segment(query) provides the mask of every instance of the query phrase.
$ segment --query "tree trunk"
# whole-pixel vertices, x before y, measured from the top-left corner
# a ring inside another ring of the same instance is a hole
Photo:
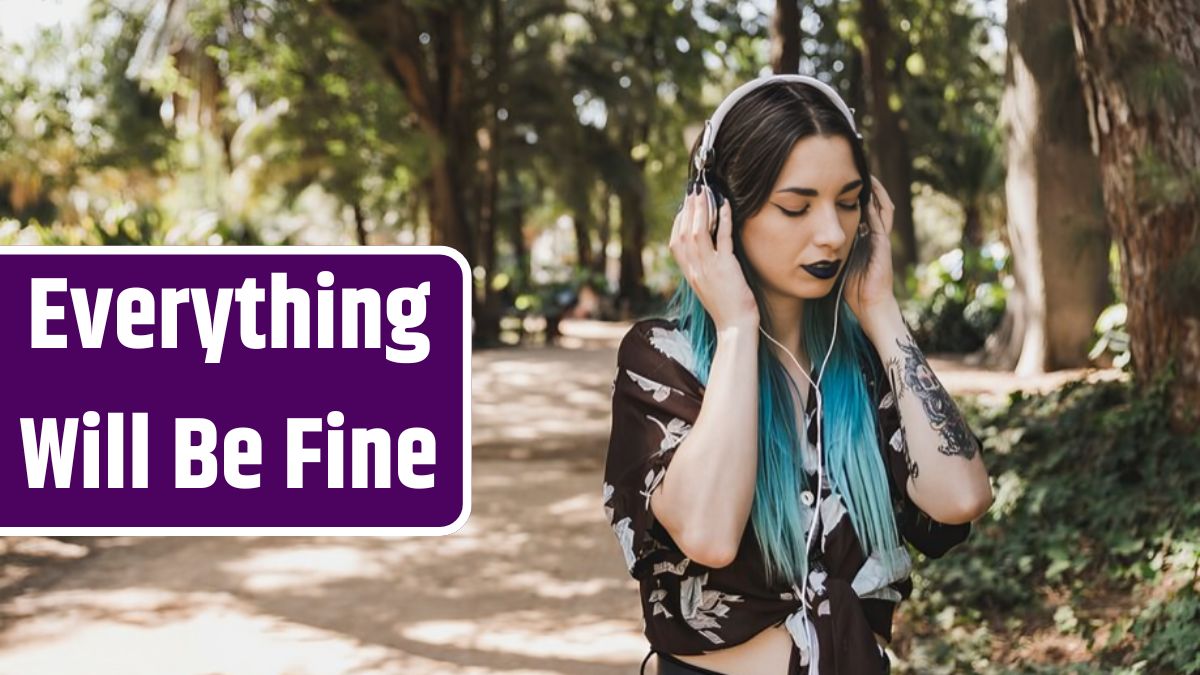
[[[601,187],[602,194],[600,199],[601,209],[599,225],[599,252],[594,261],[594,270],[607,278],[608,270],[608,245],[611,239],[612,219],[610,186],[604,183]]]
[[[978,201],[972,200],[964,206],[964,223],[960,246],[964,250],[977,250],[983,246],[983,225]]]
[[[635,176],[630,176],[623,180],[619,193],[620,205],[620,233],[621,245],[619,283],[619,298],[632,313],[640,312],[649,294],[644,282],[644,271],[642,259],[642,253],[645,243],[645,185],[640,172]]]
[[[523,200],[517,200],[507,218],[509,240],[513,250],[516,267],[514,276],[517,284],[516,288],[525,291],[531,278],[531,267],[530,256],[527,248],[523,231],[524,211]]]
[[[363,246],[367,245],[368,241],[367,232],[366,232],[364,215],[360,204],[356,200],[352,207],[354,220],[356,241],[358,245]]]
[[[859,17],[865,53],[863,66],[868,86],[869,107],[873,121],[871,132],[873,146],[870,153],[872,171],[884,185],[894,205],[893,234],[898,240],[893,247],[895,273],[900,276],[918,262],[917,243],[912,213],[912,170],[907,125],[902,107],[898,110],[892,110],[890,100],[893,93],[898,89],[904,60],[893,48],[893,36],[887,16],[879,0],[862,0]],[[894,57],[895,64],[890,73],[887,64],[889,55]]]
[[[1068,9],[1065,1],[1010,0],[1008,14],[1009,48],[1003,116],[1007,129],[1007,225],[1016,287],[1010,291],[1004,330],[991,337],[988,347],[991,364],[1013,368],[1022,375],[1085,365],[1095,319],[1112,298],[1108,283],[1108,252],[1111,243],[1101,199],[1098,166],[1088,149],[1088,139],[1083,130],[1084,108],[1079,92],[1077,71],[1072,67]]]
[[[794,74],[799,72],[800,48],[801,33],[800,28],[801,15],[798,0],[776,0],[771,33],[771,61],[772,71],[777,74]]]
[[[1200,301],[1200,234],[1196,215],[1200,202],[1200,83],[1200,44],[1196,37],[1200,7],[1194,0],[1070,0],[1077,62],[1081,71],[1093,152],[1099,157],[1104,203],[1111,221],[1121,260],[1121,285],[1128,311],[1127,328],[1131,337],[1132,364],[1137,384],[1143,388],[1173,365],[1175,375],[1170,390],[1172,426],[1178,431],[1194,431],[1200,406]]]
[[[592,215],[590,203],[590,192],[586,181],[569,181],[567,189],[571,192],[567,197],[570,201],[577,256],[576,266],[581,269],[592,269],[592,253],[590,236]]]
[[[484,270],[482,302],[480,312],[476,316],[476,342],[480,345],[499,344],[500,321],[503,310],[500,296],[494,288],[493,282],[498,271],[496,241],[498,196],[502,135],[499,116],[495,112],[505,105],[498,85],[505,80],[508,62],[507,39],[505,32],[502,0],[491,0],[489,7],[492,19],[489,34],[494,70],[487,82],[488,113],[486,120],[480,148],[482,152],[479,175],[481,191],[477,221],[477,231],[479,235],[481,263]]]

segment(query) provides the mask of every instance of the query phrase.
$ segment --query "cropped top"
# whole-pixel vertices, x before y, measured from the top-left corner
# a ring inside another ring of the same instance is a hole
[[[878,438],[902,543],[894,555],[865,557],[843,501],[824,480],[819,514],[808,508],[805,522],[818,521],[810,552],[807,611],[799,596],[801,588],[782,580],[768,586],[757,538],[748,522],[733,563],[713,569],[687,559],[650,509],[650,495],[663,479],[672,457],[699,414],[705,388],[696,377],[691,346],[674,319],[652,318],[636,322],[621,341],[612,388],[612,424],[603,477],[602,503],[629,572],[639,582],[645,635],[654,651],[677,655],[696,655],[743,643],[769,627],[785,624],[794,640],[788,675],[887,672],[887,659],[872,633],[891,641],[893,612],[898,603],[911,595],[910,562],[905,542],[929,557],[939,557],[968,537],[972,524],[949,525],[933,520],[909,499],[906,487],[908,472],[898,407],[877,354],[862,367],[876,411]],[[811,383],[804,416],[807,439],[804,467],[816,486],[816,398]],[[804,612],[809,626],[800,628],[799,613]],[[804,643],[807,665],[802,665],[800,645]],[[815,504],[810,493],[802,504]]]

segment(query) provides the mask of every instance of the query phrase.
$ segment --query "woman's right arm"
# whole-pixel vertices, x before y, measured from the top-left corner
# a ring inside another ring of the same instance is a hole
[[[700,411],[690,431],[678,447],[662,481],[651,497],[651,509],[685,555],[704,566],[716,568],[730,564],[736,555],[750,512],[756,482],[758,393],[757,359],[758,337],[757,324],[727,326],[719,330],[717,344]]]
[[[759,316],[756,302],[732,250],[731,215],[727,199],[720,208],[716,245],[708,231],[708,200],[702,192],[687,197],[672,230],[670,248],[690,284],[713,319],[718,337],[701,407],[693,427],[678,447],[659,487],[651,494],[651,509],[685,555],[703,565],[714,568],[728,565],[735,558],[752,506],[757,471],[758,369],[757,361]]]

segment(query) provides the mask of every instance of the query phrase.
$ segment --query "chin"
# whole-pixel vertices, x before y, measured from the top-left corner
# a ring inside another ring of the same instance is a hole
[[[792,294],[797,297],[807,299],[816,299],[825,297],[831,292],[835,290],[840,274],[826,280],[823,280],[813,277],[803,270],[800,270],[800,274],[806,277],[796,284],[792,286]]]

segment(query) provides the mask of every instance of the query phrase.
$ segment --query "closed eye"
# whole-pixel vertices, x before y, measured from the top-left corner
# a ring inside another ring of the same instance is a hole
[[[795,217],[803,215],[809,210],[807,204],[803,210],[797,211],[786,209],[776,204],[777,208],[786,215],[790,217]],[[838,203],[839,208],[841,208],[846,211],[856,211],[859,207],[859,203],[857,200],[851,203]]]

